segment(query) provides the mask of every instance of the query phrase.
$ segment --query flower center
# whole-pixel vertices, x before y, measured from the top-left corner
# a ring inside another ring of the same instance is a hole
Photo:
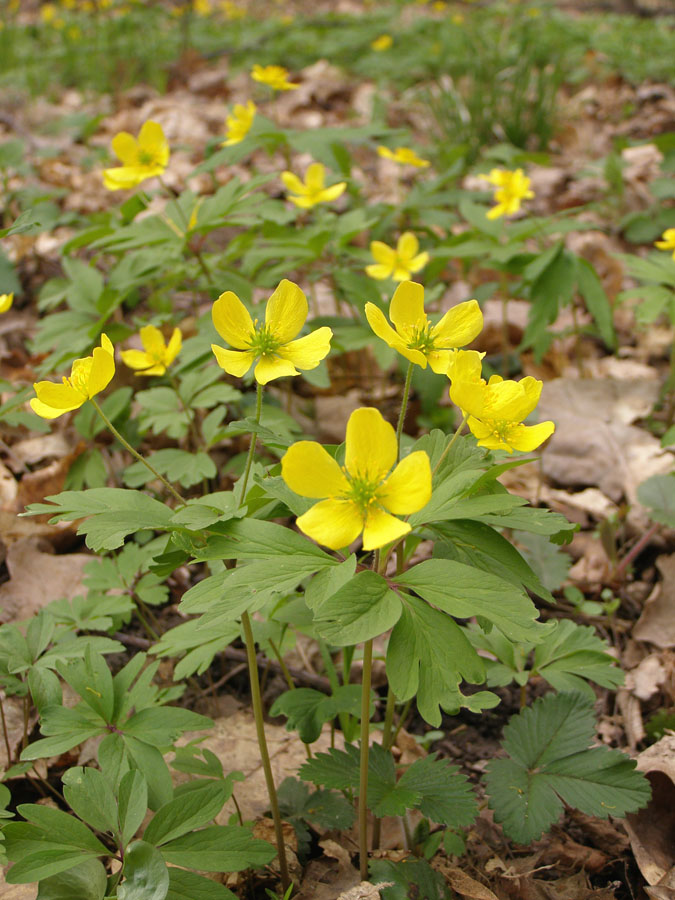
[[[343,471],[349,482],[349,489],[345,495],[345,499],[349,499],[358,506],[364,518],[369,508],[377,499],[377,492],[381,484],[380,480],[375,481],[363,476],[350,476],[343,466]]]
[[[89,397],[89,384],[93,362],[93,358],[76,359],[73,364],[70,378],[64,380],[74,389],[86,397]]]
[[[249,337],[251,349],[259,356],[273,356],[281,345],[280,341],[277,337],[272,329],[266,324],[259,324],[259,319],[254,319],[254,330]]]
[[[514,423],[507,421],[492,421],[488,423],[492,428],[494,435],[498,437],[500,441],[506,444],[510,444],[510,433]]]
[[[150,166],[156,163],[156,161],[153,153],[149,151],[141,148],[138,152],[138,164],[142,166]]]
[[[406,336],[408,341],[407,345],[408,349],[414,349],[426,353],[430,352],[435,349],[434,339],[431,333],[432,325],[428,318],[423,325],[416,325],[408,328]]]

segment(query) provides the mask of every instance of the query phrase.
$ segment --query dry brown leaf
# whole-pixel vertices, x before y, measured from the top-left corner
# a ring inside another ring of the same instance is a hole
[[[12,757],[8,759],[3,727],[3,736],[0,740],[0,771],[9,768],[10,762],[17,762],[24,728],[23,717],[23,700],[16,696],[7,696],[3,691],[0,697],[3,709],[6,732]],[[36,719],[34,715],[29,723],[29,731]]]
[[[636,640],[647,641],[661,648],[675,647],[675,555],[662,555],[656,559],[656,564],[662,576],[662,580],[656,585],[646,602],[642,613],[634,627],[632,635]]]
[[[469,900],[499,900],[492,890],[480,883],[460,869],[456,867],[443,865],[442,871],[453,890]]]
[[[337,900],[380,900],[381,895],[380,892],[384,888],[392,886],[392,882],[383,882],[376,885],[368,882],[361,882],[360,884],[344,893],[340,894]]]
[[[649,885],[657,885],[675,877],[675,736],[667,735],[637,756],[637,768],[646,774],[652,788],[652,796],[648,805],[643,809],[626,817],[625,824],[636,861],[643,876]]]
[[[40,540],[31,537],[21,539],[10,545],[7,554],[7,565],[11,580],[0,586],[0,618],[2,622],[27,620],[49,603],[64,597],[70,598],[83,593],[82,574],[84,565],[92,560],[91,555],[75,553],[60,555],[44,552],[40,547]]]
[[[660,686],[665,683],[667,676],[666,669],[658,654],[653,653],[643,659],[638,666],[627,673],[625,687],[641,700],[647,700],[659,691]]]

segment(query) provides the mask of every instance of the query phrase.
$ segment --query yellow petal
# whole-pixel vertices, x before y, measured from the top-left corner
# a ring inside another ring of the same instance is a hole
[[[106,334],[102,332],[101,337],[101,348],[107,352],[114,357],[114,347],[112,343]]]
[[[43,418],[48,419],[53,419],[77,408],[82,404],[65,408],[56,408],[50,406],[36,398],[34,398],[30,401],[30,405],[34,412]]]
[[[397,243],[397,251],[398,255],[401,259],[406,261],[410,260],[417,254],[419,247],[419,242],[415,234],[412,232],[407,231],[400,236]]]
[[[518,382],[505,381],[492,387],[492,393],[494,397],[490,404],[490,415],[497,419],[516,423],[521,422],[535,409],[541,394],[543,383],[530,375]],[[512,388],[513,384],[517,384],[517,389]]]
[[[392,273],[392,277],[394,281],[400,282],[404,282],[410,280],[411,274],[408,268],[399,262]]]
[[[340,182],[323,189],[320,194],[321,202],[331,202],[343,194],[346,188],[346,182]]]
[[[48,381],[45,381],[34,384],[34,389],[38,400],[42,403],[51,408],[60,410],[63,412],[80,407],[86,401],[86,396],[68,384],[64,383],[59,384]]]
[[[281,178],[282,182],[287,189],[293,193],[298,194],[302,194],[306,193],[306,187],[297,175],[289,171],[285,171],[281,173]]]
[[[388,266],[392,271],[396,263],[397,256],[396,251],[381,241],[372,241],[370,245],[370,250],[373,257],[377,263]]]
[[[288,195],[287,199],[296,206],[302,209],[309,209],[321,202],[319,198],[311,195],[298,196],[292,195]]]
[[[349,500],[326,499],[319,502],[295,521],[301,531],[319,543],[333,550],[338,550],[351,544],[359,535],[363,527],[363,518],[357,505]]]
[[[426,357],[433,372],[437,374],[447,374],[448,367],[450,364],[453,351],[451,350],[434,350],[427,352]]]
[[[426,266],[429,261],[430,257],[428,252],[425,251],[411,258],[406,264],[410,272],[415,273],[419,271]]]
[[[483,318],[482,311],[475,299],[458,304],[449,310],[431,330],[431,334],[434,340],[434,345],[438,348],[455,348],[464,346],[474,340],[483,328]]]
[[[212,343],[211,347],[219,366],[227,373],[235,377],[242,377],[250,368],[256,357],[254,351],[244,351],[228,350]]]
[[[376,408],[366,407],[355,410],[350,416],[346,431],[346,439],[345,462],[348,473],[353,477],[360,477],[372,482],[382,481],[397,460],[397,443],[394,429],[382,416]]]
[[[404,334],[409,330],[423,327],[428,320],[424,309],[424,287],[420,284],[411,281],[407,281],[397,287],[390,304],[389,313],[390,318],[399,333]]]
[[[507,205],[500,203],[489,210],[486,214],[486,219],[493,220],[498,218],[503,215],[507,214],[508,210]]]
[[[334,497],[349,490],[349,484],[339,465],[320,443],[310,441],[300,441],[291,446],[282,458],[282,477],[290,489],[302,496],[312,498]]]
[[[461,381],[477,383],[481,381],[482,371],[482,360],[485,354],[474,350],[456,350],[451,352],[449,359],[449,364],[446,374],[453,381]]]
[[[115,135],[112,140],[111,145],[113,151],[119,160],[126,166],[133,166],[138,164],[138,145],[136,140],[130,133],[122,131]]]
[[[153,177],[154,173],[149,171],[147,167],[133,166],[126,166],[107,169],[103,171],[104,186],[110,190],[130,189],[139,184],[148,178]]]
[[[314,193],[322,191],[325,179],[325,168],[321,163],[315,162],[308,167],[305,176],[305,184],[308,190]]]
[[[432,474],[428,455],[422,451],[415,451],[400,461],[394,470],[381,487],[377,494],[378,501],[389,511],[397,515],[408,515],[416,512],[428,503],[431,496]]]
[[[103,347],[96,347],[93,352],[93,362],[91,368],[88,385],[88,397],[91,398],[105,389],[115,375],[115,364],[113,355],[108,350]]]
[[[135,349],[130,349],[121,351],[121,358],[125,365],[135,370],[144,370],[153,366],[154,360],[146,352]]]
[[[150,356],[161,358],[165,354],[166,347],[162,333],[158,328],[152,325],[147,325],[140,329],[140,336],[142,344],[144,348]]]
[[[528,426],[520,424],[512,427],[509,431],[508,439],[513,449],[525,452],[533,451],[552,435],[555,429],[555,425],[551,420],[534,425]]]
[[[365,271],[368,276],[377,280],[384,280],[390,277],[392,270],[391,266],[380,264],[371,264],[366,267]]]
[[[173,362],[180,352],[182,345],[182,334],[179,328],[175,327],[166,349],[165,360],[167,366]]]
[[[273,293],[267,302],[265,318],[266,324],[269,329],[282,344],[292,340],[300,331],[307,317],[308,311],[308,303],[305,295],[298,285],[284,278]]]
[[[254,371],[254,375],[257,381],[262,385],[266,384],[270,381],[280,377],[294,376],[300,374],[291,362],[280,358],[264,356],[266,357],[260,357]]]
[[[0,294],[0,313],[4,313],[8,311],[11,307],[13,302],[14,296],[13,292],[8,294]]]
[[[332,331],[329,327],[324,326],[299,339],[286,344],[277,351],[279,357],[288,361],[299,369],[308,370],[315,369],[330,351],[330,343],[332,336]]]
[[[250,314],[239,298],[231,291],[225,291],[214,303],[212,309],[212,318],[214,326],[223,339],[234,348],[240,350],[248,350],[251,344],[251,338],[254,332],[254,326]]]
[[[465,412],[480,419],[484,412],[488,396],[487,389],[487,385],[484,383],[467,382],[459,380],[454,380],[451,385],[450,390],[450,395],[452,402]]]
[[[367,551],[377,549],[399,539],[411,531],[411,526],[405,522],[376,507],[371,507],[368,511],[363,536],[363,549]]]
[[[155,160],[162,166],[166,166],[169,158],[169,148],[162,128],[159,123],[149,120],[144,123],[139,133],[138,144],[140,149],[152,155]]]

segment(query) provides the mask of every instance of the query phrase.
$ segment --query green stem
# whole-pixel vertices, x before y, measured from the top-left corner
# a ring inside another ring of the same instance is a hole
[[[396,429],[397,449],[397,461],[400,457],[400,447],[401,439],[407,408],[413,371],[414,363],[409,362],[402,398],[402,402]]]
[[[463,418],[451,440],[444,450],[436,464],[432,472],[432,477],[437,472],[441,464],[453,445],[460,435],[468,418],[468,413],[463,415]]]
[[[339,682],[337,672],[326,643],[323,639],[319,637],[318,642],[319,649],[330,685],[333,695],[335,695],[339,689]],[[350,717],[347,713],[341,712],[338,715],[343,735],[347,734],[349,727]]]
[[[388,751],[392,745],[392,732],[396,698],[390,685],[388,690],[383,728],[382,748]]]
[[[182,505],[186,505],[186,501],[164,477],[140,454],[138,453],[120,433],[105,414],[100,406],[94,398],[90,398],[90,401],[110,431],[132,456],[143,464],[157,479],[161,481],[178,502]]]
[[[0,717],[2,724],[3,735],[7,756],[7,769],[13,764],[13,756],[11,751],[9,738],[6,720],[2,698],[0,698]]]
[[[253,709],[259,748],[274,825],[283,891],[287,890],[290,884],[290,880],[286,856],[282,825],[277,796],[266,739],[255,645],[250,618],[248,612],[244,611],[241,617],[245,640]]]
[[[393,746],[396,742],[398,735],[406,720],[412,704],[412,697],[405,704],[398,720],[397,726],[391,740],[390,746]]]
[[[367,807],[368,769],[369,747],[370,703],[372,664],[373,638],[364,643],[362,685],[361,712],[360,770],[359,799],[359,840],[360,876],[362,881],[368,881]]]
[[[255,431],[251,436],[251,441],[245,467],[244,473],[242,479],[242,487],[239,505],[242,506],[245,500],[247,486],[250,472],[254,457],[257,438]],[[256,409],[255,420],[256,426],[260,421],[262,408],[263,390],[263,385],[257,382]]]
[[[194,410],[185,403],[180,393],[180,387],[177,379],[173,373],[167,370],[166,374],[180,406],[187,419],[188,425],[188,435],[192,442],[195,450],[201,449],[205,450],[207,449],[203,442],[195,419]]]

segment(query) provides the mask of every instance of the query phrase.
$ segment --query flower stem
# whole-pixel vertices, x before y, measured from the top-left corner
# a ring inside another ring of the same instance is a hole
[[[432,472],[432,476],[436,473],[444,459],[457,439],[459,437],[468,418],[468,414],[464,414],[463,418],[455,433],[438,460]]]
[[[186,505],[186,501],[180,494],[148,461],[131,446],[115,427],[94,398],[90,398],[90,401],[110,431],[132,456],[143,464],[157,479],[161,481],[178,502],[182,505]]]
[[[400,447],[401,439],[407,408],[413,371],[414,363],[409,362],[402,398],[402,402],[396,429],[397,449],[397,462],[400,457]]]
[[[290,882],[284,842],[282,825],[277,796],[265,734],[263,712],[257,664],[255,645],[250,618],[248,612],[244,611],[241,617],[245,640],[253,709],[258,742],[274,826],[279,862],[281,878],[284,892],[288,889]]]
[[[361,709],[360,771],[359,798],[359,840],[360,876],[362,881],[368,881],[367,807],[368,769],[369,747],[370,703],[373,639],[364,642]]]
[[[255,452],[255,448],[257,439],[257,435],[254,431],[251,436],[251,441],[245,467],[244,473],[242,479],[242,488],[240,496],[240,506],[244,503],[249,476]],[[262,408],[263,390],[263,385],[257,382],[256,408],[255,421],[257,426],[260,421]]]

